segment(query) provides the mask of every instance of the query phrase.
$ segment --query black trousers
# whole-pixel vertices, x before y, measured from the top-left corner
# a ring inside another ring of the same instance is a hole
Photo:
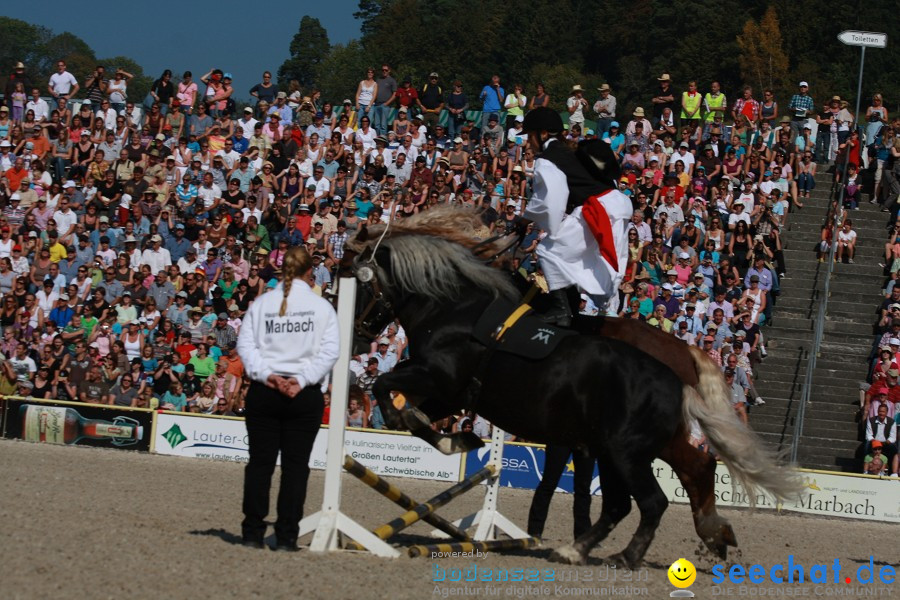
[[[590,486],[595,460],[582,452],[569,447],[547,444],[544,469],[542,479],[535,492],[529,512],[528,521],[528,534],[539,537],[542,535],[550,504],[560,478],[571,455],[574,463],[574,501],[573,510],[575,539],[579,537],[591,527],[590,512],[591,499]]]
[[[324,407],[323,396],[318,384],[305,388],[296,397],[291,398],[259,382],[253,382],[247,394],[245,420],[248,433],[249,461],[245,468],[242,533],[245,541],[263,541],[266,529],[265,519],[269,511],[271,481],[279,451],[281,452],[281,480],[277,503],[276,538],[278,543],[292,545],[296,543],[306,495],[309,472],[308,462],[321,421]]]

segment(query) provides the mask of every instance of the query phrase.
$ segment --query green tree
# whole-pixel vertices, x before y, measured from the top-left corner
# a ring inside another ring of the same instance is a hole
[[[651,114],[652,106],[649,101],[653,94],[651,82],[655,84],[655,77],[649,72],[649,67],[639,55],[632,55],[621,56],[617,64],[617,71],[620,75],[617,88],[611,81],[610,85],[614,88],[612,94],[617,96],[617,117],[623,123],[630,120],[634,108],[640,106],[644,109],[646,114]]]
[[[47,72],[55,72],[55,65],[58,60],[64,60],[67,65],[67,70],[75,76],[81,85],[98,64],[94,51],[84,40],[69,32],[64,32],[52,37],[46,44],[43,50],[43,63],[40,68]]]
[[[0,74],[5,75],[11,72],[15,64],[20,61],[26,65],[26,74],[33,83],[43,82],[48,73],[38,65],[43,59],[43,50],[48,40],[52,37],[52,33],[49,29],[19,20],[0,16],[0,38],[3,42],[0,46]],[[45,84],[39,87],[44,90]]]
[[[478,109],[477,93],[494,73],[499,74],[505,88],[520,81],[530,96],[538,79],[548,83],[554,104],[564,101],[573,83],[581,83],[592,98],[596,82],[607,82],[613,87],[623,119],[638,105],[649,111],[658,76],[664,72],[672,75],[674,91],[679,95],[693,78],[704,93],[712,80],[718,80],[730,101],[739,95],[742,84],[774,88],[779,99],[794,91],[797,80],[808,79],[817,102],[837,92],[843,97],[855,95],[854,77],[859,51],[842,45],[834,37],[844,28],[892,32],[900,23],[900,12],[890,3],[869,3],[864,11],[810,11],[808,5],[789,0],[633,0],[624,4],[615,0],[539,0],[517,7],[497,0],[360,0],[354,16],[362,22],[359,46],[348,44],[315,68],[316,84],[333,91],[338,102],[364,75],[364,68],[388,62],[398,78],[408,75],[419,89],[430,71],[438,71],[445,89],[453,79],[460,79]],[[883,92],[893,114],[900,105],[900,53],[888,51],[867,52],[865,102],[875,90]],[[347,70],[348,81],[341,82],[324,66],[333,64]]]
[[[358,6],[358,10],[353,13],[354,18],[361,21],[361,32],[364,40],[373,33],[377,25],[378,20],[384,10],[391,2],[391,0],[359,0]]]
[[[774,7],[770,6],[759,23],[749,18],[744,26],[742,34],[737,37],[737,43],[741,53],[739,61],[742,75],[745,81],[751,83],[758,88],[785,89],[789,87],[789,67],[788,58],[784,50],[778,17]]]
[[[536,64],[549,63],[567,67],[573,67],[580,73],[583,60],[583,42],[577,37],[565,38],[565,36],[547,35],[547,31],[564,31],[571,26],[575,16],[572,0],[560,0],[554,3],[538,2],[529,5],[529,10],[508,10],[502,13],[504,17],[499,30],[507,33],[506,40],[500,39],[493,40],[498,64],[502,66],[502,73],[509,88],[513,82],[524,82]],[[571,87],[573,80],[566,84]]]
[[[366,68],[370,62],[362,45],[359,41],[354,40],[346,44],[337,44],[332,47],[330,53],[318,66],[315,79],[317,88],[322,92],[322,96],[325,101],[330,101],[336,105],[340,103],[344,98],[354,99],[358,82],[363,78]]]
[[[306,15],[301,19],[298,31],[294,36],[290,45],[290,58],[283,63],[278,71],[278,80],[281,87],[286,88],[291,80],[297,80],[303,88],[314,85],[316,70],[329,54],[331,48],[328,37],[327,32],[317,18]]]

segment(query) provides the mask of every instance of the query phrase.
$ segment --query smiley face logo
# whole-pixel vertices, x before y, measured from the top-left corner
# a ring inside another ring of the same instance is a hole
[[[680,558],[673,563],[668,570],[668,578],[671,584],[677,588],[688,588],[693,584],[696,578],[696,570],[693,564],[684,558]]]

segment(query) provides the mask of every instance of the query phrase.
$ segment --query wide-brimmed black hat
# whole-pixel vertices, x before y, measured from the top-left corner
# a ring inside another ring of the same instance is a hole
[[[576,155],[586,170],[594,177],[599,180],[614,186],[621,175],[621,170],[616,156],[611,147],[607,142],[597,139],[592,139],[579,142]]]
[[[546,131],[553,134],[562,132],[564,128],[562,120],[559,114],[555,111],[547,107],[539,107],[530,111],[525,117],[523,123],[523,131]]]

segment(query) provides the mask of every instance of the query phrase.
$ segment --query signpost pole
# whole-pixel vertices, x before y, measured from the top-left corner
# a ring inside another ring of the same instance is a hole
[[[859,123],[860,105],[863,76],[865,54],[866,50],[866,46],[861,46],[861,54],[859,71],[858,82],[858,88],[856,100],[855,118],[854,125],[859,130]],[[870,143],[867,139],[866,143]]]

